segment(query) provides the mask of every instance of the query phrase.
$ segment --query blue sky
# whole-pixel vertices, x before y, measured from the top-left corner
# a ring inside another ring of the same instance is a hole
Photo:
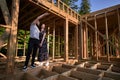
[[[103,9],[104,8],[110,7],[115,5],[120,4],[120,0],[90,0],[91,6],[91,12],[92,12]],[[79,1],[75,4],[80,5],[81,1],[82,0],[77,0]]]

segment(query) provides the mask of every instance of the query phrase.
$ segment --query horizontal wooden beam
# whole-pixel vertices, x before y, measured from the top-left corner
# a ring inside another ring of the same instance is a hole
[[[11,28],[11,26],[9,25],[4,25],[0,24],[0,27],[7,28]]]

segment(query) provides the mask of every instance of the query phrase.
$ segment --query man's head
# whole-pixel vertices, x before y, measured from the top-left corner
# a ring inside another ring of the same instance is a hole
[[[45,29],[45,24],[42,24],[41,27],[41,29]]]
[[[40,24],[39,19],[36,23],[38,27]]]

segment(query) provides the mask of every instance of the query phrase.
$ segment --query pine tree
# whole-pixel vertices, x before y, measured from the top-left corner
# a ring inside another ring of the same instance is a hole
[[[79,10],[79,14],[84,15],[82,14],[86,14],[90,12],[90,4],[89,0],[82,0],[81,5]]]
[[[60,0],[62,1],[73,9],[77,11],[78,7],[75,3],[76,2],[79,0]]]

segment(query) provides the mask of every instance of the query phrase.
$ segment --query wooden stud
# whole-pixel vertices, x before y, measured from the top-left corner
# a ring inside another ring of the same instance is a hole
[[[68,46],[69,43],[68,42],[69,38],[68,40],[69,36],[69,29],[68,22],[68,18],[66,17],[64,25],[64,48],[65,58],[64,59],[67,63],[69,56],[68,58],[69,45]]]
[[[106,45],[107,57],[108,63],[110,61],[109,54],[109,43],[108,38],[109,40],[108,33],[108,24],[107,13],[105,13],[105,22],[106,34],[106,39],[107,41]]]
[[[58,27],[58,56],[60,56],[60,27]]]
[[[25,29],[24,40],[24,45],[23,52],[23,56],[25,56],[26,50],[26,31]]]
[[[48,32],[47,43],[48,55],[50,51],[49,52],[50,40],[50,27],[48,25]]]
[[[53,51],[52,57],[53,61],[55,57],[55,21],[54,19],[53,26],[53,49],[52,53]]]
[[[118,20],[119,32],[120,33],[120,18],[119,7],[117,10]],[[118,35],[120,36],[120,34]]]
[[[20,0],[12,0],[12,24],[10,36],[8,44],[8,47],[7,50],[8,48],[7,53],[7,70],[6,74],[9,75],[13,75],[14,73],[14,60],[16,47],[17,33],[18,22],[19,10],[19,6]],[[10,79],[8,80],[13,80],[13,76],[12,76],[8,78]]]
[[[83,29],[82,20],[79,27],[79,33],[80,35],[79,39],[80,45],[79,43],[80,47],[79,52],[80,52],[79,57],[81,59],[83,59]]]
[[[87,59],[87,53],[88,55],[87,50],[88,50],[87,43],[87,39],[88,41],[87,36],[87,30],[88,32],[87,28],[87,24],[85,23],[83,30],[83,58],[86,59]]]
[[[87,24],[85,24],[86,28],[86,58],[88,58],[88,29]],[[87,22],[87,17],[85,18],[86,20]]]
[[[96,28],[95,35],[95,45],[96,57],[97,62],[98,60],[98,49],[97,51],[98,45],[98,40],[97,27],[97,23],[96,16],[94,17],[95,23],[95,30]]]
[[[84,19],[80,19],[84,22],[91,28],[95,31],[97,31],[97,32],[100,36],[104,38],[104,35],[100,32],[93,27],[95,26],[93,26],[85,20]]]
[[[0,5],[2,12],[5,22],[7,25],[11,25],[11,18],[7,5],[6,0],[1,0],[0,3]],[[7,27],[5,31],[0,37],[0,45],[3,45],[8,38],[10,33],[10,29],[8,28]]]
[[[75,28],[75,40],[74,38],[75,44],[75,57],[78,61],[78,25],[76,25]]]
[[[16,49],[15,58],[17,58],[18,52],[18,40],[16,40]]]
[[[11,18],[8,7],[7,6],[6,0],[1,0],[0,2],[0,6],[2,11],[5,22],[7,25],[11,25]]]

